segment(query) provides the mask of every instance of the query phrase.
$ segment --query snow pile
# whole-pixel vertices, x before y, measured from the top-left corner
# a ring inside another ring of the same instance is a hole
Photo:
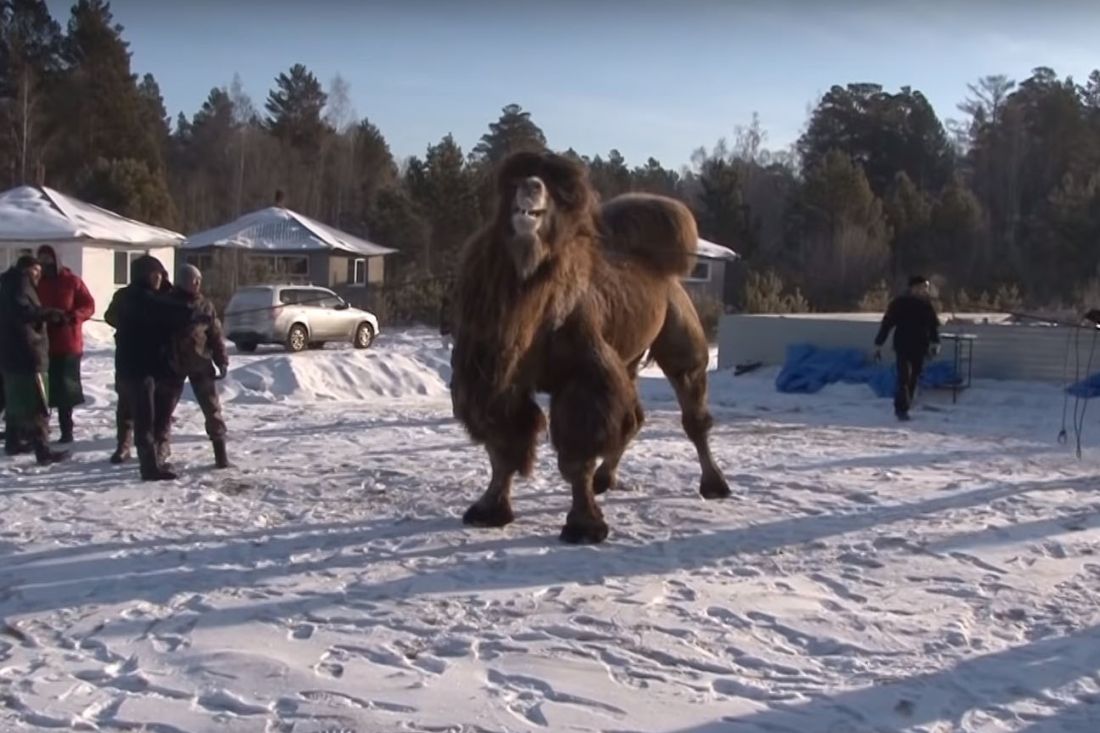
[[[115,329],[101,320],[102,314],[98,313],[93,317],[97,320],[88,321],[83,324],[83,333],[86,352],[101,351],[106,350],[113,351],[114,343]],[[106,306],[102,306],[105,311]]]
[[[448,396],[449,352],[438,339],[409,341],[407,337],[399,337],[385,348],[374,348],[364,351],[347,348],[334,348],[297,354],[278,352],[256,357],[234,357],[234,363],[244,362],[242,366],[232,368],[224,389],[225,398],[231,401],[258,402],[314,402],[320,400],[346,402],[369,402],[380,397],[395,399],[444,398]]]

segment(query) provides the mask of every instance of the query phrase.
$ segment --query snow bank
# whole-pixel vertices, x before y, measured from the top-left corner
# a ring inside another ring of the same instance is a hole
[[[279,351],[255,357],[234,357],[234,363],[244,363],[232,369],[222,392],[229,401],[260,402],[270,401],[309,402],[321,400],[342,401],[369,401],[373,398],[408,399],[447,397],[450,372],[450,351],[439,338],[431,339],[421,335],[400,334],[379,342],[376,347],[364,352],[345,347],[295,354]]]

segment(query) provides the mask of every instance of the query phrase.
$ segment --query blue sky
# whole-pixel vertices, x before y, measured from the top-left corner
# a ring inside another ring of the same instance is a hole
[[[213,86],[226,86],[237,72],[260,108],[276,75],[300,61],[326,83],[339,72],[350,84],[354,110],[380,127],[398,158],[419,153],[449,132],[468,151],[508,102],[522,104],[546,133],[551,146],[592,155],[617,148],[635,165],[652,155],[671,167],[686,164],[697,146],[712,144],[758,113],[773,149],[795,141],[815,100],[833,84],[874,81],[893,89],[906,84],[925,92],[942,118],[957,116],[955,105],[967,94],[966,85],[982,75],[1000,73],[1022,80],[1034,66],[1045,65],[1081,81],[1100,64],[1100,1],[1052,0],[1046,3],[1006,0],[912,1],[771,0],[767,2],[724,0],[549,0],[545,2],[470,0],[179,0],[115,0],[110,4],[132,48],[134,71],[156,75],[171,115],[195,113]],[[65,23],[71,2],[50,0],[51,12]]]

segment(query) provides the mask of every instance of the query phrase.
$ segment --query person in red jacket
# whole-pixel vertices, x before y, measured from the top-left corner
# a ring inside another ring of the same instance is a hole
[[[60,443],[73,442],[73,408],[85,402],[81,380],[81,363],[83,352],[82,326],[95,312],[94,300],[81,278],[67,268],[62,267],[53,248],[46,244],[37,250],[37,258],[42,265],[43,273],[37,289],[43,307],[58,309],[64,313],[64,322],[48,326],[49,350],[49,406],[57,410],[61,434]]]

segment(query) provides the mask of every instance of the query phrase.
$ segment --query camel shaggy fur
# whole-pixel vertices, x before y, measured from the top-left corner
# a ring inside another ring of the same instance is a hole
[[[465,244],[454,295],[451,393],[454,413],[474,441],[486,446],[492,471],[488,488],[464,515],[465,524],[498,527],[512,523],[511,488],[515,475],[529,476],[546,419],[533,395],[550,394],[549,427],[561,474],[572,488],[572,505],[560,538],[571,543],[603,542],[609,530],[594,496],[613,487],[623,453],[644,422],[635,382],[639,366],[647,352],[670,380],[681,406],[683,428],[697,450],[702,474],[700,492],[706,498],[725,498],[731,491],[712,457],[707,438],[712,422],[707,406],[708,345],[695,308],[679,281],[693,266],[697,240],[696,223],[682,203],[657,195],[627,194],[599,205],[583,166],[557,154],[522,152],[505,159],[497,173],[497,209],[491,221]]]

